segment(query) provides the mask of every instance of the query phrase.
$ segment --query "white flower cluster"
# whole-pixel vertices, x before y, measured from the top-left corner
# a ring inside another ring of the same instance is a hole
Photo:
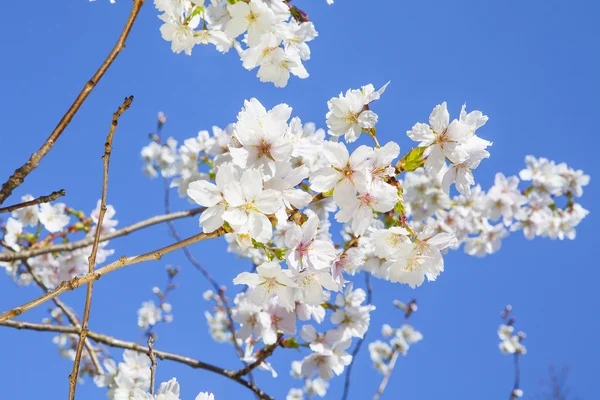
[[[382,325],[382,337],[389,338],[388,342],[377,340],[369,344],[369,349],[370,357],[376,370],[384,375],[388,374],[393,367],[394,360],[400,354],[406,357],[409,347],[423,339],[422,334],[407,323],[408,318],[417,310],[416,300],[412,300],[406,305],[396,300],[394,304],[404,311],[404,324],[399,328],[393,328],[387,324]]]
[[[238,53],[245,69],[251,70],[258,67],[257,75],[261,82],[273,82],[276,87],[285,87],[291,74],[303,79],[308,77],[308,73],[303,65],[303,61],[310,59],[310,49],[307,43],[317,36],[316,30],[303,11],[283,0],[212,0],[208,3],[203,0],[155,0],[155,6],[162,13],[159,18],[164,22],[160,29],[163,39],[170,41],[172,52],[190,54],[196,45],[214,45],[219,52],[226,53],[233,47]]]
[[[142,305],[138,311],[138,327],[145,331],[152,328],[158,323],[163,322],[168,323],[172,322],[173,318],[171,312],[172,308],[170,304],[171,303],[163,302],[158,307],[154,301],[150,300],[142,303]]]
[[[104,360],[105,374],[95,376],[94,381],[98,387],[107,387],[109,390],[107,394],[108,398],[114,400],[180,400],[180,388],[179,384],[175,378],[161,384],[154,395],[148,393],[150,386],[151,373],[150,368],[151,362],[148,356],[145,354],[130,350],[125,350],[123,354],[123,361],[117,365],[113,359],[108,358]],[[194,400],[214,400],[213,393],[201,392]]]
[[[179,145],[170,137],[163,145],[158,135],[142,152],[148,173],[170,178],[179,193],[205,208],[198,221],[203,232],[224,234],[232,252],[253,262],[253,271],[239,273],[232,282],[247,289],[237,296],[231,309],[234,322],[240,326],[235,339],[246,348],[245,361],[254,363],[260,353],[253,349],[259,339],[267,346],[308,347],[314,352],[293,366],[293,375],[306,379],[304,388],[289,391],[289,400],[311,393],[322,396],[328,387],[323,383],[342,372],[353,358],[347,351],[353,337],[362,338],[369,325],[371,305],[363,305],[366,293],[349,285],[347,278],[363,270],[379,278],[415,287],[437,278],[444,269],[444,253],[465,243],[465,250],[472,255],[492,254],[500,247],[500,240],[511,228],[551,237],[573,236],[570,232],[588,212],[573,202],[590,178],[565,166],[528,158],[528,172],[522,172],[522,179],[532,179],[532,187],[520,191],[517,178],[497,175],[495,185],[486,193],[475,183],[472,171],[489,155],[487,148],[492,144],[477,135],[488,118],[478,111],[466,113],[464,105],[458,119],[451,121],[445,102],[434,109],[428,124],[416,124],[407,135],[420,144],[401,157],[399,145],[393,141],[379,145],[376,127],[378,117],[372,109],[373,101],[379,99],[388,85],[376,91],[371,84],[330,99],[327,117],[329,141],[325,131],[291,116],[292,109],[284,103],[268,110],[256,99],[246,101],[235,122],[224,129],[213,127],[212,133],[205,131]],[[398,329],[385,329],[394,337],[390,343],[376,342],[370,347],[375,364],[383,372],[393,352],[404,354],[422,335],[407,324]],[[212,337],[219,342],[233,342],[226,312],[213,292],[205,297],[217,301],[217,307],[206,315]],[[302,327],[299,334],[306,344],[294,343],[298,320],[324,321],[329,308],[334,327],[322,333],[310,324]],[[355,142],[364,132],[376,146],[361,145],[351,150],[338,139],[343,136],[347,142]],[[335,222],[341,224],[342,241],[335,242],[331,230]],[[557,204],[560,195],[568,200],[563,210]],[[277,374],[266,360],[259,367]],[[545,229],[533,229],[527,221],[532,219]],[[339,292],[335,304],[328,303],[332,292]],[[451,197],[452,183],[460,194]],[[538,214],[548,217],[543,224]]]
[[[393,329],[388,325],[384,325],[382,329],[382,333],[384,337],[393,336],[389,343],[379,340],[373,342],[369,344],[369,350],[371,359],[376,370],[384,375],[388,372],[390,362],[394,353],[399,353],[406,356],[407,352],[411,345],[416,343],[423,338],[422,334],[414,329],[411,325],[405,324],[397,329]]]
[[[532,179],[532,186],[520,192],[517,178],[497,174],[494,186],[485,194],[474,181],[472,172],[488,154],[487,147],[491,144],[476,134],[489,118],[478,111],[467,112],[463,105],[459,118],[451,121],[445,102],[431,112],[429,124],[416,124],[407,135],[420,144],[399,159],[400,146],[393,141],[379,146],[375,125],[379,117],[371,109],[373,101],[380,98],[387,85],[376,91],[371,84],[329,100],[327,123],[333,141],[342,136],[353,143],[363,132],[375,140],[376,148],[363,144],[351,152],[344,143],[325,140],[325,132],[290,116],[292,109],[283,103],[268,111],[257,99],[247,100],[235,123],[225,129],[213,128],[213,133],[202,131],[178,148],[171,137],[162,146],[157,139],[141,151],[151,174],[172,177],[172,186],[206,209],[200,216],[200,225],[205,233],[221,230],[229,243],[229,250],[250,260],[258,266],[255,273],[242,273],[233,282],[251,287],[247,299],[259,306],[273,298],[290,311],[297,301],[318,306],[324,291],[340,291],[346,282],[343,275],[365,270],[382,279],[418,286],[426,279],[434,281],[444,269],[443,253],[449,248],[455,249],[464,243],[466,253],[479,256],[496,252],[508,230],[524,229],[527,238],[536,235],[554,238],[574,237],[574,228],[588,213],[572,199],[581,195],[589,177],[564,165],[527,157],[528,169],[521,173],[523,179]],[[335,221],[343,224],[343,243],[332,241],[330,215],[333,211]],[[556,204],[561,195],[568,200],[563,210]],[[454,183],[460,194],[450,198],[450,187]]]
[[[5,251],[9,252],[25,250],[31,247],[41,247],[54,244],[57,238],[68,243],[70,234],[84,231],[87,237],[93,237],[97,228],[98,217],[100,210],[100,199],[96,207],[87,217],[83,212],[71,209],[63,203],[45,203],[22,208],[14,211],[4,226],[4,242],[6,246]],[[88,272],[88,259],[92,249],[92,245],[64,253],[50,253],[27,259],[27,263],[35,275],[49,288],[54,288],[64,281]],[[29,284],[31,280],[30,271],[18,260],[14,262],[0,262],[1,267],[20,284]],[[114,231],[118,221],[113,219],[115,215],[115,209],[108,204],[102,226],[103,233],[108,233]],[[99,242],[96,260],[98,264],[103,263],[114,251],[106,248],[110,241]],[[26,195],[21,198],[23,202],[33,200],[32,196]],[[71,225],[71,216],[75,216],[78,221]],[[27,227],[33,228],[31,232],[26,231]]]
[[[583,194],[583,187],[589,183],[589,177],[580,170],[573,170],[563,163],[558,165],[543,158],[538,160],[532,156],[526,156],[527,168],[520,172],[521,180],[533,182],[529,187],[519,190],[519,178],[515,176],[507,177],[500,173],[496,175],[494,184],[486,193],[477,185],[465,195],[458,195],[451,198],[443,191],[439,176],[423,169],[408,173],[403,182],[405,207],[407,215],[420,222],[416,225],[429,226],[437,232],[452,233],[457,239],[451,248],[457,248],[463,243],[468,254],[480,257],[497,252],[501,246],[501,239],[507,236],[510,231],[522,230],[527,240],[539,236],[554,239],[575,239],[575,227],[590,213],[574,200]]]
[[[211,312],[207,310],[204,314],[209,328],[209,332],[214,341],[218,343],[230,343],[234,340],[231,332],[229,329],[229,324],[227,312],[222,303],[220,296],[216,295],[211,289],[203,293],[204,300],[209,301],[215,301],[216,305]],[[237,339],[236,340],[241,342],[241,340]]]
[[[170,323],[173,319],[171,304],[167,302],[167,295],[178,286],[173,281],[180,269],[169,266],[166,267],[168,277],[165,289],[163,290],[156,286],[152,290],[156,296],[158,301],[158,305],[152,300],[143,302],[141,307],[138,311],[138,327],[145,331],[147,337],[151,334],[154,327],[159,323]]]
[[[348,285],[343,293],[337,295],[334,304],[330,304],[325,298],[323,304],[329,309],[334,310],[330,318],[332,328],[324,332],[319,332],[313,325],[304,325],[300,331],[300,338],[306,342],[301,345],[308,348],[313,352],[301,361],[293,361],[291,371],[292,377],[305,380],[303,388],[294,388],[289,391],[287,400],[310,398],[316,395],[324,397],[329,386],[328,381],[336,375],[342,374],[344,370],[352,361],[352,356],[347,351],[351,344],[352,338],[363,338],[369,326],[370,320],[370,313],[376,308],[371,305],[364,305],[366,294],[362,288],[353,290],[352,285]],[[299,302],[296,310],[299,320],[307,320],[311,317],[306,312],[307,306]],[[313,313],[313,320],[319,324],[323,322],[326,311],[324,307],[319,307],[317,313]]]

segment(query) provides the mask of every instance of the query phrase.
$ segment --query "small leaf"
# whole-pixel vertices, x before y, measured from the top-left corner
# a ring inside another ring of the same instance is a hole
[[[411,172],[424,165],[423,154],[426,148],[427,147],[415,147],[401,159],[396,165],[396,173],[407,172]]]

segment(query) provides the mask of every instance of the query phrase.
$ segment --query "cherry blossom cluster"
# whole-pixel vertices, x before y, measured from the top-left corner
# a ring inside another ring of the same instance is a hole
[[[100,207],[100,199],[88,217],[83,211],[74,210],[63,203],[45,203],[22,208],[14,211],[3,226],[4,235],[2,244],[5,252],[13,252],[55,245],[59,239],[61,243],[67,243],[83,233],[85,238],[93,237],[96,231]],[[88,269],[88,258],[91,253],[92,245],[62,253],[51,253],[29,258],[25,264],[20,259],[12,262],[0,262],[0,266],[5,268],[6,272],[19,284],[28,285],[32,280],[32,273],[38,277],[47,288],[54,288],[63,281],[87,273]],[[102,226],[102,233],[108,233],[114,231],[118,223],[114,218],[116,210],[108,204]],[[109,241],[100,242],[97,254],[97,263],[102,263],[115,252],[107,248]],[[34,199],[32,195],[26,195],[21,198],[23,202]],[[77,221],[72,224],[73,216]]]
[[[142,151],[148,173],[169,178],[180,194],[207,208],[200,216],[200,226],[205,233],[221,230],[229,243],[229,250],[252,261],[257,267],[255,273],[241,273],[233,282],[249,286],[249,300],[260,306],[274,297],[290,311],[297,300],[316,306],[322,297],[321,291],[342,291],[346,276],[365,270],[382,279],[418,286],[426,279],[435,280],[444,269],[443,251],[455,249],[464,243],[466,252],[473,255],[491,254],[499,249],[502,238],[511,230],[524,229],[526,236],[574,237],[574,227],[588,214],[573,198],[580,197],[589,177],[564,165],[527,157],[528,169],[521,172],[522,178],[532,180],[530,188],[518,189],[518,178],[497,174],[494,186],[485,194],[474,182],[473,171],[490,153],[486,150],[491,144],[477,134],[488,118],[479,111],[467,112],[463,105],[459,118],[451,120],[445,102],[434,108],[428,124],[418,123],[406,134],[419,144],[399,159],[400,147],[395,141],[379,145],[375,124],[379,118],[372,109],[374,101],[380,99],[387,85],[378,90],[368,84],[360,89],[352,89],[330,100],[326,132],[291,116],[291,108],[283,103],[268,111],[257,99],[247,100],[235,123],[223,129],[214,126],[212,133],[203,130],[180,146],[170,137],[163,144],[157,136]],[[343,135],[347,142],[356,141],[363,132],[374,140],[376,146],[360,145],[352,151],[337,139]],[[343,241],[336,243],[330,229],[340,222]],[[558,206],[562,197],[567,199],[564,209]],[[459,193],[451,197],[452,183]]]
[[[179,384],[175,378],[161,384],[155,394],[148,393],[151,381],[150,358],[145,354],[130,350],[125,350],[123,354],[123,361],[118,364],[112,359],[108,358],[104,360],[105,374],[94,376],[94,382],[99,387],[104,387],[108,388],[107,398],[115,400],[180,400],[180,388]],[[201,392],[194,400],[214,400],[214,395],[206,392]]]
[[[377,340],[369,344],[369,353],[375,369],[383,375],[390,373],[393,366],[392,360],[399,354],[406,356],[410,346],[422,340],[423,338],[422,334],[407,323],[408,318],[417,310],[416,302],[413,300],[406,305],[400,302],[396,301],[396,306],[402,309],[404,313],[404,324],[399,328],[393,328],[387,324],[382,325],[382,336],[389,340],[386,342]]]
[[[273,82],[276,87],[285,87],[291,74],[303,79],[309,76],[302,62],[309,60],[311,52],[308,45],[317,35],[314,25],[308,19],[307,14],[286,0],[212,0],[208,3],[204,0],[155,0],[155,6],[162,13],[159,17],[163,23],[160,29],[163,39],[170,41],[172,52],[190,55],[196,45],[214,45],[218,52],[227,53],[232,47],[238,52],[244,68],[251,70],[258,68],[257,76],[261,82]]]
[[[179,272],[179,269],[167,265],[167,282],[163,290],[156,286],[152,290],[158,301],[158,306],[154,300],[146,301],[142,303],[142,307],[138,310],[138,327],[145,331],[146,336],[150,336],[153,332],[154,326],[160,323],[170,323],[173,319],[171,304],[167,302],[167,297],[170,292],[178,287],[173,281]]]
[[[517,176],[506,177],[500,173],[496,175],[494,185],[485,193],[478,184],[465,195],[461,194],[451,197],[446,194],[439,175],[423,169],[408,173],[403,182],[405,207],[407,214],[424,226],[429,226],[440,232],[453,233],[457,240],[452,247],[457,248],[464,243],[466,253],[476,256],[483,256],[494,253],[500,249],[502,239],[513,231],[522,230],[527,240],[539,236],[554,239],[575,239],[575,227],[590,213],[574,200],[583,194],[583,187],[589,183],[589,177],[580,170],[574,170],[563,163],[557,164],[546,159],[526,156],[526,167],[519,175],[523,181],[533,181],[527,188],[519,189],[520,180]]]
[[[526,348],[521,342],[526,338],[526,334],[520,330],[515,335],[515,327],[514,329],[515,319],[510,314],[513,306],[507,305],[501,314],[501,318],[505,321],[499,326],[497,334],[500,339],[499,348],[502,354],[507,355],[512,355],[514,358],[516,379],[515,380],[514,386],[510,394],[510,400],[514,400],[523,397],[523,391],[519,386],[519,374],[520,374],[518,365],[520,356],[527,354]]]
[[[503,312],[502,316],[505,321],[498,327],[498,335],[501,341],[499,344],[500,351],[504,354],[514,354],[525,355],[527,352],[526,348],[522,343],[526,336],[525,332],[519,331],[515,334],[515,329],[514,327],[515,319],[509,315],[512,308],[509,304]]]

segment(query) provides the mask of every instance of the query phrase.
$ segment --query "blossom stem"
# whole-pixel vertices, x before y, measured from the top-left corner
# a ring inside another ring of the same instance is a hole
[[[227,298],[225,295],[225,288],[219,284],[216,280],[200,262],[196,259],[188,248],[184,246],[183,250],[188,260],[209,282],[213,287],[218,296],[219,301],[226,312],[227,318],[227,328],[232,335],[232,341],[239,357],[243,359],[244,353],[236,338],[236,333],[232,316],[232,312]],[[165,190],[164,206],[166,214],[170,214],[170,196],[168,180],[165,178],[164,182]],[[181,241],[181,237],[174,224],[171,220],[166,222],[171,232],[171,234],[177,241]],[[254,383],[254,379],[251,373],[249,377],[251,383]],[[160,136],[160,131],[158,133]]]
[[[349,393],[351,372],[357,356],[366,337],[366,331],[362,338],[359,339],[352,353],[352,360],[347,369],[345,376],[344,391],[343,390],[342,400],[346,400]],[[367,304],[371,305],[372,301],[372,287],[370,277],[370,273],[365,271],[365,284],[367,291]]]
[[[399,352],[395,349],[392,354],[391,359],[384,377],[381,382],[377,391],[372,400],[378,400],[382,395],[388,383],[396,363],[399,356]]]

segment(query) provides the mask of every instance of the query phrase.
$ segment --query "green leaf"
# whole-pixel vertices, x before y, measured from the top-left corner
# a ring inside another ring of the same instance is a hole
[[[399,173],[407,171],[407,172],[411,172],[419,168],[424,166],[423,154],[426,148],[427,147],[418,147],[414,148],[401,159],[396,165],[396,172]]]

